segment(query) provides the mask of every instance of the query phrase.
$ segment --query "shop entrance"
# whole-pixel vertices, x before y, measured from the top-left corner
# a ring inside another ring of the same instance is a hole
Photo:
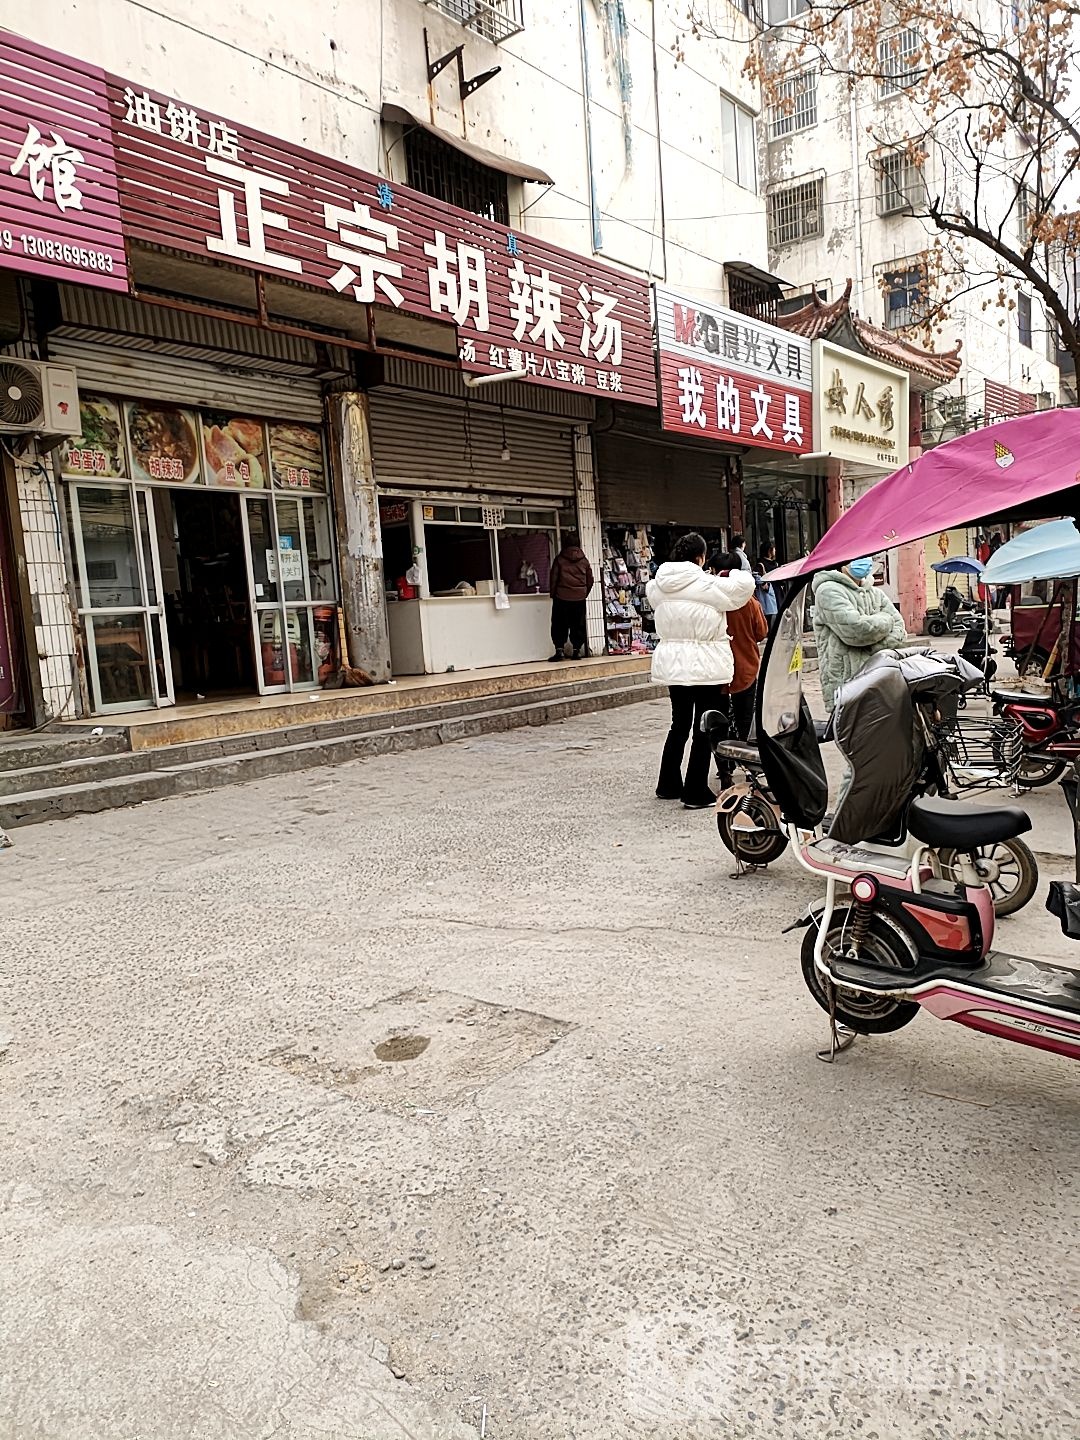
[[[215,490],[161,490],[155,493],[155,516],[167,631],[174,686],[178,700],[256,692],[258,686],[245,549],[241,496]]]
[[[71,542],[76,563],[77,593],[93,709],[101,713],[164,706],[195,699],[314,688],[338,670],[336,584],[329,512],[326,497],[116,483],[72,483],[68,488]]]

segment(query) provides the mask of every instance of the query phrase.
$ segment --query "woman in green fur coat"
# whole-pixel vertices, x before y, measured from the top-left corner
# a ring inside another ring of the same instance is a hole
[[[908,637],[898,611],[883,590],[875,586],[871,577],[873,562],[869,557],[851,561],[839,570],[821,572],[813,581],[814,605],[813,627],[817,648],[821,683],[826,706],[832,710],[836,691],[860,671],[874,653],[904,645]]]

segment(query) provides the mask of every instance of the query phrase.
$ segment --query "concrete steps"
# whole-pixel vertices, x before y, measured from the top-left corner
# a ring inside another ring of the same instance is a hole
[[[123,734],[58,741],[52,737],[24,750],[25,758],[39,762],[15,767],[0,754],[0,828],[11,828],[70,815],[90,813],[310,768],[445,743],[520,727],[546,724],[580,714],[656,698],[664,692],[650,683],[647,672],[639,670],[628,673],[608,673],[461,699],[401,706],[397,709],[184,742],[130,750]]]

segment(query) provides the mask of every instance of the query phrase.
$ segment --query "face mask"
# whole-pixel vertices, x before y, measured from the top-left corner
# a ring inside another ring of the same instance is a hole
[[[851,576],[859,581],[869,576],[873,569],[873,560],[870,558],[863,558],[852,561],[847,567],[848,571]]]

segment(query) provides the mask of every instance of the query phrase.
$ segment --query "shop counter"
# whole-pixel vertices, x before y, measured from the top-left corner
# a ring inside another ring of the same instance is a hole
[[[498,610],[491,596],[457,596],[390,602],[387,606],[393,674],[398,675],[438,673],[546,660],[550,653],[550,598],[545,594],[509,595],[510,609]]]

